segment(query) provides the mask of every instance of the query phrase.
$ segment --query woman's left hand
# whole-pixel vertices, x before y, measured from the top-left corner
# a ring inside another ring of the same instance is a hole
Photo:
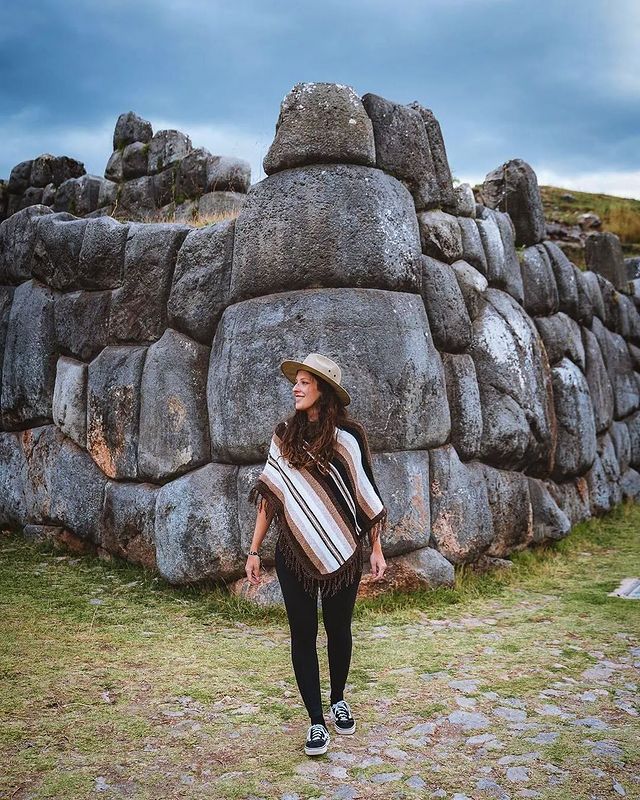
[[[378,581],[382,579],[387,565],[383,554],[381,548],[378,547],[374,547],[371,554],[370,558],[372,581]]]

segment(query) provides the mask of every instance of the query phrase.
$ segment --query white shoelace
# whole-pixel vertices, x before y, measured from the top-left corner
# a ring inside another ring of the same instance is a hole
[[[343,700],[344,701],[340,701],[333,706],[333,710],[334,716],[337,721],[343,721],[347,720],[351,717],[351,713],[350,708],[347,702]]]
[[[310,726],[307,737],[309,741],[320,740],[326,737],[326,731],[325,726],[319,724],[315,724]]]

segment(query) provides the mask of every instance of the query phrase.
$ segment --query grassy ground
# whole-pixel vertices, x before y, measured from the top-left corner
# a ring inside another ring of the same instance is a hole
[[[355,645],[348,696],[359,722],[354,737],[333,736],[328,756],[311,760],[301,753],[306,722],[291,671],[285,616],[280,610],[259,610],[212,589],[173,589],[151,574],[125,564],[71,556],[5,533],[0,539],[0,765],[0,797],[7,798],[153,798],[343,797],[503,797],[582,798],[640,795],[640,602],[607,596],[624,576],[640,576],[640,506],[624,506],[606,518],[577,526],[570,537],[552,547],[516,554],[512,570],[482,577],[460,570],[456,589],[358,603],[354,623]]]

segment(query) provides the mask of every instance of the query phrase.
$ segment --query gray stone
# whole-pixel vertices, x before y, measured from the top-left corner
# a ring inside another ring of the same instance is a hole
[[[503,247],[504,257],[504,289],[522,306],[524,299],[524,291],[521,265],[516,251],[515,240],[515,230],[509,215],[495,210],[490,210],[490,214],[494,219],[499,229]]]
[[[0,386],[1,388],[2,369],[5,345],[10,313],[14,292],[14,287],[0,285]]]
[[[276,127],[275,137],[263,162],[263,168],[267,175],[289,168],[316,163],[346,163],[375,166],[376,158],[372,123],[360,98],[351,87],[332,83],[299,83],[283,98]]]
[[[471,342],[471,324],[462,293],[457,282],[456,274],[448,265],[427,256],[421,256],[422,272],[421,291],[435,345],[440,351],[456,352],[465,350]]]
[[[284,606],[284,600],[279,582],[274,569],[261,569],[260,576],[260,582],[256,585],[251,584],[246,577],[242,578],[230,583],[228,587],[231,593],[259,606],[271,606],[275,605]]]
[[[157,567],[161,575],[171,583],[178,584],[209,580],[223,580],[237,577],[243,573],[245,560],[239,550],[239,533],[237,525],[236,485],[237,467],[224,464],[209,464],[164,485],[158,492],[155,510],[155,534]]]
[[[25,208],[29,206],[42,203],[42,200],[44,189],[35,187],[29,187],[22,196],[20,203],[20,208]]]
[[[237,217],[241,210],[246,200],[246,195],[235,192],[214,191],[203,195],[198,199],[198,216],[200,220],[208,220],[216,222]]]
[[[53,210],[57,212],[68,212],[80,217],[94,211],[97,207],[103,178],[98,176],[86,174],[76,178],[71,178],[61,183],[56,192]]]
[[[451,442],[462,459],[469,460],[477,457],[479,453],[482,435],[482,412],[478,384],[473,359],[467,354],[455,355],[443,354],[443,363],[445,371],[445,380],[451,419]]]
[[[614,405],[614,416],[617,420],[627,416],[638,408],[640,404],[640,396],[627,346],[623,337],[608,330],[599,321],[594,319],[592,326],[592,330],[599,344],[613,391]]]
[[[621,332],[621,320],[619,300],[621,296],[612,283],[605,277],[597,273],[597,278],[600,288],[603,300],[604,314],[603,323],[612,331]]]
[[[87,365],[62,355],[57,363],[55,384],[52,405],[52,411],[53,421],[62,431],[67,436],[82,448],[86,448],[86,400],[87,378]]]
[[[631,466],[637,469],[640,468],[640,412],[637,412],[624,420],[629,432],[630,445],[631,449],[630,454],[630,462]]]
[[[121,185],[117,204],[118,214],[128,219],[141,221],[147,219],[156,207],[156,191],[154,187],[154,176],[145,176],[127,181]]]
[[[454,187],[454,203],[456,216],[474,218],[476,215],[476,203],[472,188],[469,183],[462,183]]]
[[[597,274],[590,271],[583,271],[582,278],[583,285],[591,303],[592,311],[592,315],[597,316],[600,320],[604,321],[605,315],[604,303]]]
[[[598,340],[593,332],[583,327],[582,331],[585,353],[585,375],[588,385],[593,408],[596,433],[600,433],[608,429],[613,419],[614,405],[613,387],[603,359],[603,355]],[[598,319],[594,318],[592,325],[597,328],[602,326]],[[599,337],[604,340],[606,336],[603,328]]]
[[[640,502],[640,473],[629,467],[621,474],[620,481],[620,487],[622,494],[623,500],[630,500],[636,502]]]
[[[580,477],[570,481],[563,482],[559,484],[552,481],[546,481],[545,484],[549,492],[560,508],[570,521],[572,526],[582,521],[591,517],[591,513],[589,495],[589,490],[586,478]]]
[[[207,166],[207,173],[206,192],[219,192],[223,191],[246,194],[251,184],[251,170],[249,162],[239,158],[224,156],[211,156]]]
[[[547,317],[536,317],[534,321],[544,344],[550,365],[555,365],[565,356],[570,359],[583,371],[585,370],[585,354],[580,325],[563,312]]]
[[[510,800],[510,796],[494,779],[482,778],[476,782],[476,789],[484,794],[499,800]]]
[[[482,465],[474,462],[463,464],[452,446],[446,446],[432,450],[430,454],[431,508],[431,528],[433,538],[438,550],[453,564],[473,561],[489,547],[493,539],[493,526]]]
[[[420,272],[420,247],[418,227],[411,197],[401,183],[379,171],[352,165],[314,166],[277,173],[251,188],[242,211],[236,222],[231,287],[231,301],[282,291],[320,287],[363,287],[415,292],[419,290]]]
[[[210,460],[210,448],[206,401],[206,383],[210,348],[196,342],[169,327],[160,339],[149,347],[142,371],[138,451],[138,477],[155,482],[165,481],[200,466]]]
[[[563,358],[558,365],[552,368],[554,404],[557,423],[557,443],[553,476],[557,481],[582,474],[590,468],[594,461],[596,453],[596,433],[593,409],[588,384],[582,372],[568,358]]]
[[[485,276],[466,261],[460,260],[451,265],[454,271],[468,311],[471,320],[475,320],[486,304],[484,295],[488,287],[488,283]]]
[[[620,485],[620,470],[615,451],[611,438],[608,434],[604,434],[597,439],[597,454],[593,466],[586,476],[589,494],[592,515],[599,515],[609,511],[622,500],[622,491]]]
[[[150,175],[161,171],[185,157],[192,149],[191,139],[186,135],[175,129],[157,131],[149,141],[148,158],[148,171]]]
[[[617,459],[621,473],[626,471],[631,462],[631,441],[628,427],[625,423],[616,421],[611,426],[609,430],[609,434],[613,443]]]
[[[543,245],[549,257],[555,278],[559,301],[559,309],[574,318],[578,318],[578,287],[574,270],[574,266],[560,248],[554,243],[546,240]]]
[[[239,467],[237,475],[237,498],[238,520],[240,535],[240,549],[242,553],[247,553],[250,548],[256,520],[256,507],[249,501],[248,496],[251,489],[264,467],[264,463]],[[260,548],[261,563],[266,566],[272,566],[274,562],[275,546],[279,533],[279,529],[276,521],[272,521]]]
[[[122,287],[113,291],[109,328],[110,337],[115,341],[142,342],[152,341],[160,337],[167,325],[167,312],[166,305],[178,251],[190,230],[188,226],[168,223],[130,224],[125,252],[123,282]]]
[[[155,174],[150,178],[151,186],[152,204],[156,207],[161,207],[174,201],[177,190],[175,189],[176,175],[175,167],[169,167]]]
[[[555,423],[551,387],[551,377],[545,351],[533,322],[511,296],[502,291],[489,288],[486,293],[487,303],[473,323],[474,338],[470,352],[474,360],[480,393],[483,417],[481,456],[487,462],[503,468],[518,468],[525,465],[532,475],[548,474],[553,460]]]
[[[392,102],[374,94],[365,94],[362,99],[366,111],[372,122],[375,144],[376,166],[402,181],[412,194],[416,210],[421,211],[439,205],[439,190],[426,127],[419,111],[415,108]]]
[[[616,293],[616,298],[619,309],[619,315],[620,327],[618,331],[625,339],[630,340],[636,344],[640,344],[640,312],[638,312],[632,299],[626,295],[620,293]]]
[[[168,321],[170,325],[184,332],[201,343],[210,344],[223,311],[228,303],[231,272],[235,221],[227,221],[191,231],[184,240],[178,253],[167,305]]]
[[[636,371],[640,370],[640,349],[629,342],[627,342],[627,345],[633,366]]]
[[[37,233],[32,255],[31,269],[32,275],[55,289],[64,290],[79,287],[79,259],[85,233],[89,220],[78,219],[67,213],[59,213],[41,217],[38,224]]]
[[[55,295],[54,314],[55,337],[59,351],[82,361],[89,361],[99,353],[108,343],[108,324],[111,295],[110,291],[84,291],[68,292]]]
[[[2,413],[2,426],[6,429],[23,428],[51,422],[57,353],[54,334],[54,294],[47,288],[32,280],[23,283],[15,289],[8,322],[5,342],[0,405]]]
[[[111,212],[117,201],[118,189],[118,183],[108,179],[102,181],[98,197],[98,209],[93,213],[97,215],[101,210],[108,209],[104,216],[108,216]],[[52,205],[53,201],[52,199],[51,203],[46,203]],[[89,217],[92,215],[86,215]]]
[[[414,101],[408,105],[418,111],[425,126],[439,194],[439,204],[446,210],[455,211],[455,197],[451,173],[448,161],[444,140],[439,123],[432,111]]]
[[[455,583],[455,573],[453,564],[449,561],[436,549],[429,547],[424,547],[392,559],[393,567],[397,567],[410,574],[420,588],[435,588],[441,586],[453,587]]]
[[[111,182],[118,183],[123,182],[123,174],[122,151],[116,149],[111,155],[107,163],[105,170],[104,177]]]
[[[27,519],[27,501],[26,494],[27,472],[24,454],[21,446],[22,432],[16,433],[0,431],[0,462],[2,466],[0,470],[0,522],[5,526],[18,527],[24,525]]]
[[[555,313],[559,310],[559,296],[551,261],[545,248],[541,245],[526,248],[523,255],[522,272],[524,295],[524,307],[531,315],[542,316]]]
[[[26,191],[30,184],[33,162],[33,158],[19,163],[12,168],[7,187],[9,192],[16,195],[21,195]]]
[[[120,479],[137,477],[138,424],[140,405],[140,385],[143,366],[147,348],[131,346],[108,346],[88,365],[87,406],[87,448],[96,463],[108,477]]]
[[[18,212],[0,223],[0,283],[18,284],[31,279],[31,266],[33,250],[37,235],[37,228],[41,217],[52,214],[52,210],[43,205],[36,205]]]
[[[195,222],[198,212],[198,204],[197,200],[187,200],[185,202],[175,206],[173,217],[173,221],[188,224]]]
[[[528,479],[533,521],[533,542],[537,543],[547,540],[555,540],[563,538],[568,534],[571,528],[571,521],[558,505],[554,499],[543,481],[529,477]]]
[[[115,128],[113,138],[113,147],[115,151],[133,142],[148,142],[152,137],[152,128],[151,123],[131,111],[121,114],[118,118]]]
[[[484,208],[476,221],[484,251],[487,265],[486,276],[490,285],[502,289],[506,289],[506,257],[500,229],[497,222],[490,209]]]
[[[529,781],[530,779],[529,771],[525,767],[519,766],[516,766],[507,768],[506,775],[508,781],[515,783],[524,783]]]
[[[590,326],[593,318],[593,304],[589,290],[585,278],[585,273],[572,264],[578,295],[578,302],[576,318],[580,323],[586,326]]]
[[[418,214],[421,243],[423,253],[434,258],[447,263],[452,263],[462,258],[463,254],[462,238],[459,224],[457,218],[440,210],[425,211]]]
[[[371,290],[329,289],[316,291],[285,292],[232,305],[225,310],[214,337],[209,371],[208,392],[213,457],[217,460],[251,463],[265,458],[271,434],[284,409],[292,407],[291,385],[280,376],[279,365],[283,357],[302,357],[310,351],[325,353],[341,364],[343,381],[348,390],[357,387],[351,408],[356,418],[365,420],[373,451],[426,449],[445,442],[450,433],[449,407],[441,401],[445,394],[443,366],[433,345],[423,303],[419,295]],[[383,379],[384,391],[379,391]]]
[[[115,288],[121,285],[124,262],[124,258],[129,226],[121,224],[109,216],[90,220],[86,225],[79,255],[77,276],[81,287],[93,289],[108,289]]]
[[[53,183],[49,183],[44,187],[42,195],[41,203],[48,206],[52,206],[55,200],[55,195],[57,188]]]
[[[464,731],[486,728],[490,726],[490,720],[482,712],[469,712],[461,710],[456,710],[448,715],[448,721],[452,724],[462,726]]]
[[[147,153],[149,148],[147,144],[137,141],[129,144],[125,146],[122,152],[122,176],[125,181],[143,176],[147,174]]]
[[[457,217],[462,240],[463,256],[463,260],[471,265],[479,271],[482,275],[486,277],[487,271],[487,263],[484,248],[476,220],[471,218]]]
[[[208,190],[207,172],[209,164],[213,157],[211,153],[205,148],[199,148],[191,150],[178,164],[175,173],[175,188],[176,202],[180,203],[187,198],[197,198]]]
[[[493,521],[493,537],[490,545],[485,554],[491,557],[504,558],[514,551],[524,549],[533,539],[533,528],[532,509],[527,478],[520,472],[500,470],[484,465],[483,469],[487,491],[489,507]]]
[[[626,290],[627,278],[622,250],[619,239],[615,234],[608,232],[599,232],[588,235],[585,241],[585,259],[588,269],[601,275],[608,279],[617,290]]]
[[[103,514],[98,541],[99,545],[109,553],[152,569],[156,568],[154,523],[155,515],[155,504],[159,488],[146,483],[114,481],[107,481],[105,488]]]
[[[545,238],[546,230],[542,202],[535,173],[527,163],[520,159],[514,159],[505,163],[487,175],[482,187],[482,197],[485,205],[509,214],[514,224],[517,244],[528,246],[537,244]]]

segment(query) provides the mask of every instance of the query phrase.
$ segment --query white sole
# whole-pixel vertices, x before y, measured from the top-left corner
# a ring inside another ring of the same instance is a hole
[[[329,739],[326,744],[323,748],[315,748],[309,749],[305,746],[304,752],[308,755],[314,757],[312,756],[322,755],[327,752],[330,741]]]
[[[339,728],[334,722],[334,727],[337,733],[338,733],[342,735],[350,735],[354,733],[356,729],[356,724],[354,723],[353,727],[350,729],[345,729]]]

